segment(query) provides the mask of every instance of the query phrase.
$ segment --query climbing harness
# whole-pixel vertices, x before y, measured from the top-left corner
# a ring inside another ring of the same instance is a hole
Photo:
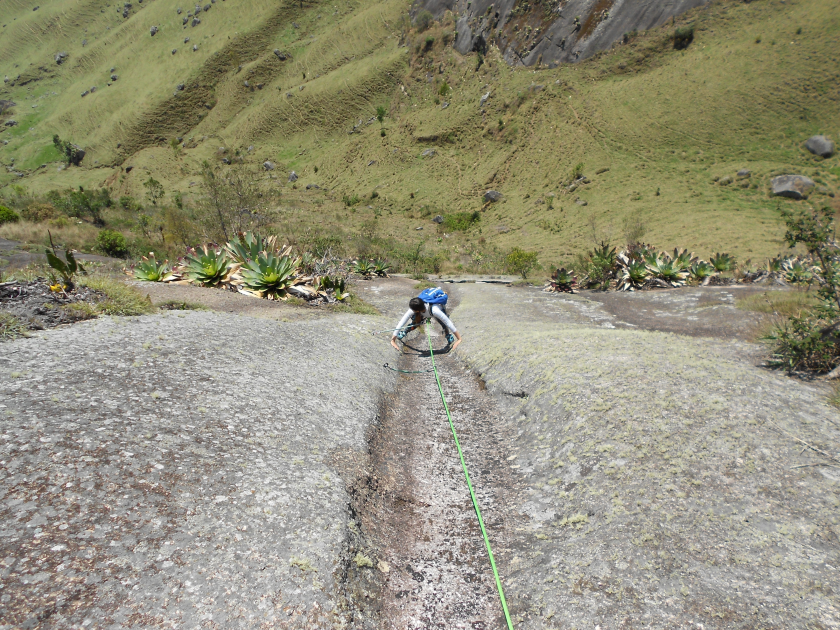
[[[497,589],[505,617],[508,629],[513,630],[513,626],[507,606],[500,578],[496,566],[490,543],[476,497],[473,488],[451,415],[443,392],[442,387],[435,363],[431,337],[428,324],[425,329],[427,335],[434,374],[438,388],[453,436],[472,501],[483,537],[490,561],[496,584]]]

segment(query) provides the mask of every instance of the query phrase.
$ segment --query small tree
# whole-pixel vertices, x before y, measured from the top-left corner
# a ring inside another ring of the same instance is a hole
[[[158,201],[164,197],[165,192],[162,184],[151,176],[142,184],[146,189],[146,197],[156,208]]]
[[[508,254],[505,259],[506,266],[510,272],[518,274],[525,280],[528,273],[537,265],[537,252],[528,252],[518,247],[514,247]]]
[[[53,137],[53,143],[56,148],[62,155],[64,160],[68,166],[79,163],[84,155],[84,152],[70,142],[61,140],[57,133]]]
[[[384,118],[386,114],[386,110],[384,106],[381,105],[376,107],[376,117],[380,124],[384,122]]]
[[[775,352],[771,362],[774,366],[792,370],[806,369],[821,372],[831,371],[830,377],[840,376],[840,247],[835,238],[832,209],[826,208],[820,211],[804,212],[798,215],[788,211],[781,212],[788,228],[784,238],[789,246],[804,245],[816,265],[813,270],[820,287],[818,291],[820,303],[813,311],[791,317],[769,337],[777,342]]]

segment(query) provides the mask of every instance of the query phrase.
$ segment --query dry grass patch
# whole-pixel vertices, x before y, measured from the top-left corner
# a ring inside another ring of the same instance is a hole
[[[818,304],[819,300],[815,290],[794,289],[788,290],[769,291],[759,294],[753,294],[736,300],[736,307],[743,310],[775,315],[783,317],[799,316],[804,310],[810,310]]]

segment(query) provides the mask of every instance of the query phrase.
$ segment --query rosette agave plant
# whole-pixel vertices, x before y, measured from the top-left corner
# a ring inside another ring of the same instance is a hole
[[[261,252],[272,252],[276,250],[276,237],[272,236],[264,238],[259,235],[252,232],[239,232],[237,240],[230,241],[226,244],[225,249],[230,256],[239,264],[245,264],[246,261],[252,260],[256,260]]]
[[[286,298],[289,288],[293,286],[296,280],[296,276],[300,263],[300,259],[293,259],[287,255],[276,255],[272,253],[260,253],[255,260],[250,260],[243,265],[239,273],[239,278],[247,291],[258,296],[274,300]]]
[[[702,283],[707,279],[714,275],[716,272],[713,266],[706,262],[701,260],[692,263],[688,269],[689,277],[693,282]]]
[[[376,275],[380,277],[388,277],[388,270],[390,269],[390,265],[386,261],[382,260],[376,260],[374,263],[374,268],[373,270]]]
[[[717,272],[722,272],[731,271],[735,269],[737,263],[735,257],[727,253],[717,253],[711,257],[709,261]]]
[[[549,284],[548,289],[550,291],[574,293],[578,285],[577,283],[577,279],[574,274],[564,268],[557,268],[551,276],[552,280]]]
[[[240,265],[236,263],[229,257],[224,249],[217,249],[213,246],[205,244],[199,250],[191,249],[186,256],[182,268],[182,273],[185,278],[196,284],[213,287],[229,282],[234,273],[238,270]]]
[[[148,257],[143,256],[139,262],[133,266],[132,271],[134,278],[142,281],[159,282],[169,282],[177,279],[177,275],[173,274],[172,269],[168,261],[158,262],[155,258],[154,253],[150,252]]]
[[[355,261],[352,271],[366,279],[370,278],[375,272],[375,266],[372,262],[365,260],[359,260]]]
[[[684,285],[687,277],[688,273],[682,269],[681,265],[673,260],[664,252],[656,257],[649,257],[646,261],[646,266],[655,279],[663,281],[671,286],[676,287]]]
[[[630,259],[623,255],[619,257],[619,279],[617,287],[619,290],[632,291],[641,288],[647,280],[650,274],[646,264],[643,260],[634,259]]]
[[[785,281],[790,284],[810,284],[814,279],[814,268],[796,257],[791,259],[785,260],[782,266]]]

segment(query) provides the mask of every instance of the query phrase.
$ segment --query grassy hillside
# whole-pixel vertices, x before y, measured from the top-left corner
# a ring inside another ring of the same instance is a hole
[[[35,193],[63,187],[109,185],[115,195],[143,196],[142,181],[153,175],[169,191],[182,190],[190,204],[203,160],[215,163],[238,152],[255,165],[270,159],[278,168],[264,176],[281,189],[282,229],[295,233],[313,230],[343,236],[365,231],[410,245],[426,237],[426,251],[445,250],[451,266],[477,260],[475,252],[517,246],[538,250],[545,265],[567,260],[600,237],[620,243],[627,228],[644,223],[644,239],[662,247],[687,246],[702,255],[725,250],[756,261],[782,249],[779,206],[805,204],[769,197],[769,177],[782,172],[802,172],[840,194],[840,160],[812,157],[801,144],[816,132],[840,139],[840,17],[832,0],[716,2],[585,62],[553,69],[510,68],[493,49],[478,67],[477,55],[461,56],[449,46],[455,21],[449,16],[422,34],[407,28],[408,2],[363,0],[341,4],[219,0],[200,13],[198,27],[180,25],[191,7],[176,0],[147,0],[122,18],[123,5],[67,0],[32,10],[34,2],[4,0],[0,47],[0,74],[9,76],[0,95],[19,104],[9,116],[20,124],[0,132],[0,161],[27,175],[23,179],[3,169],[0,185],[18,184]],[[82,168],[60,169],[50,138],[55,133],[88,149]],[[471,229],[443,236],[431,221],[433,215],[475,211],[481,216]],[[670,38],[676,26],[694,25],[694,40],[687,50],[674,50]],[[580,162],[590,182],[571,192],[563,185]],[[754,172],[744,188],[738,180],[725,187],[713,181],[744,168]],[[490,187],[501,192],[504,200],[486,206],[481,194]],[[836,198],[816,193],[807,203],[839,206]],[[387,108],[383,125],[373,120],[378,105]],[[295,190],[286,180],[290,169],[301,175]],[[340,200],[356,195],[363,201],[349,209]],[[58,66],[52,56],[66,50],[67,60]],[[174,137],[184,138],[176,151],[169,144]],[[304,191],[308,183],[318,183],[323,190]],[[119,78],[107,87],[112,67]],[[478,101],[490,91],[484,108]]]

